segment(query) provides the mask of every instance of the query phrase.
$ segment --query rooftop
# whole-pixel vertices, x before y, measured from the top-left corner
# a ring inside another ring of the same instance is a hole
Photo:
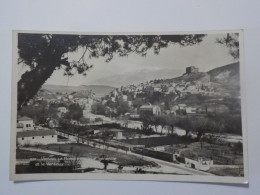
[[[153,106],[151,105],[144,105],[139,108],[153,108]]]
[[[33,120],[33,119],[29,117],[23,116],[24,117],[20,117],[19,116],[18,121],[26,121]]]
[[[17,132],[17,138],[25,137],[40,136],[56,135],[58,134],[53,130],[29,130],[27,131]]]

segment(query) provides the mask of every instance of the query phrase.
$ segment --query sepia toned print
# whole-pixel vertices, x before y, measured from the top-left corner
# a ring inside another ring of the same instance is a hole
[[[248,183],[247,139],[244,109],[245,105],[243,51],[243,30],[231,31],[188,32],[180,33],[85,33],[13,31],[12,120],[11,139],[10,180],[94,179],[135,180],[180,181],[233,183]]]

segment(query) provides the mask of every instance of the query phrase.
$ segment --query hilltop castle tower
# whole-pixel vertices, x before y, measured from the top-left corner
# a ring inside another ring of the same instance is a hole
[[[197,68],[194,66],[189,66],[191,67],[186,67],[186,74],[195,73],[199,72],[199,68]]]

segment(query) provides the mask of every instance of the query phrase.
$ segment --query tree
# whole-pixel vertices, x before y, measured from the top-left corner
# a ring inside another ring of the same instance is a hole
[[[161,127],[161,134],[163,134],[163,130],[165,126],[166,126],[168,122],[167,117],[167,115],[163,115],[159,116],[159,123]]]
[[[79,120],[81,117],[82,119],[83,114],[83,111],[81,107],[77,104],[72,104],[68,106],[69,111],[65,114],[64,118],[68,119]]]
[[[129,107],[127,102],[121,101],[118,102],[117,113],[119,115],[124,114],[129,111]]]
[[[214,144],[220,141],[220,133],[222,133],[224,129],[224,123],[223,119],[219,118],[214,117],[216,118],[213,119],[211,118],[208,120],[206,126],[207,124],[207,136],[205,138],[206,141],[211,144]]]
[[[220,38],[216,40],[216,42],[227,47],[228,49],[229,47],[229,54],[236,60],[240,59],[239,58],[239,34],[237,33],[227,33],[226,37]]]
[[[182,128],[186,131],[186,136],[188,136],[189,132],[192,132],[197,133],[197,140],[200,141],[202,136],[208,131],[207,127],[208,123],[208,119],[207,118],[197,117],[191,117],[185,116],[187,117],[182,117],[178,118],[177,123],[178,126]]]
[[[190,119],[190,127],[192,132],[196,132],[197,134],[197,140],[200,141],[205,141],[202,138],[204,134],[208,131],[208,118],[195,118],[195,117]]]
[[[141,113],[140,117],[143,123],[142,127],[143,131],[147,134],[151,134],[152,132],[152,130],[151,126],[153,122],[153,115],[146,112],[142,112],[144,113]]]
[[[104,170],[107,170],[107,167],[110,161],[106,159],[102,159],[101,161],[104,165]]]
[[[111,139],[111,132],[107,131],[103,131],[101,137],[101,138],[103,142],[103,146],[105,149],[106,142]]]
[[[160,118],[156,116],[151,116],[151,125],[153,125],[155,129],[156,133],[157,133],[158,126],[160,125]]]
[[[25,65],[31,69],[24,73],[18,83],[18,109],[19,109],[34,96],[45,82],[52,74],[56,69],[64,69],[64,75],[70,77],[76,74],[81,74],[86,75],[86,72],[94,66],[88,63],[86,59],[104,57],[106,62],[108,62],[113,59],[114,55],[117,55],[121,57],[127,56],[133,52],[142,56],[146,56],[148,50],[153,49],[155,54],[159,54],[160,50],[167,47],[171,44],[178,44],[181,46],[188,46],[200,43],[205,35],[201,34],[195,35],[117,35],[69,35],[61,34],[19,33],[18,36],[18,53],[19,55],[18,64]],[[77,51],[82,51],[82,56],[76,61],[70,61],[66,55]]]
[[[133,106],[134,108],[138,108],[144,104],[146,102],[141,98],[137,98],[133,100]]]
[[[185,130],[185,135],[187,136],[188,134],[191,130],[191,123],[188,117],[178,117],[176,121],[176,125],[181,128]]]
[[[96,103],[92,105],[91,108],[91,109],[94,114],[105,115],[106,111],[105,106],[103,104],[99,103]]]
[[[19,109],[18,115],[23,116],[31,117],[36,122],[34,123],[44,124],[48,118],[58,119],[57,110],[53,108],[48,108],[45,106],[41,105],[36,107],[34,106],[24,106],[20,111]]]
[[[81,124],[86,124],[90,122],[90,119],[82,117],[79,119],[79,120]]]
[[[174,128],[176,125],[176,118],[172,113],[171,115],[167,115],[166,122],[167,120],[167,124],[170,128],[171,132],[171,134],[173,134]],[[168,132],[169,134],[169,129]]]

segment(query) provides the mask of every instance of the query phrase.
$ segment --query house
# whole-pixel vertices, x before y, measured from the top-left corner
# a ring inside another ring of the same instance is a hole
[[[118,93],[116,89],[112,91],[111,94],[112,97],[117,97],[118,95]]]
[[[102,131],[98,130],[93,130],[93,134],[96,135],[94,134],[98,134]]]
[[[175,88],[173,86],[169,86],[171,87],[168,87],[168,92],[175,92]]]
[[[140,117],[140,115],[138,114],[133,113],[128,116],[132,119],[139,119]]]
[[[64,113],[68,112],[67,108],[65,107],[58,107],[57,109],[60,113]]]
[[[71,100],[75,97],[72,95],[68,95],[68,99]]]
[[[106,104],[108,100],[103,100],[102,103],[104,106]]]
[[[179,111],[179,106],[177,105],[175,105],[171,107],[170,110],[172,114],[174,112],[175,114],[178,109]]]
[[[90,98],[88,98],[87,101],[88,104],[92,105],[94,103],[94,99]]]
[[[173,154],[173,161],[178,161],[185,164],[185,166],[191,168],[203,171],[206,171],[210,169],[213,165],[213,160],[200,157],[195,159],[187,158],[186,156],[180,155],[182,154],[178,151],[175,151]]]
[[[85,104],[84,106],[84,110],[86,110],[90,112],[92,110],[92,106],[89,104]]]
[[[154,92],[162,92],[162,91],[161,87],[154,87]]]
[[[57,115],[60,117],[64,116],[64,114],[68,112],[67,108],[65,107],[59,107],[57,108],[58,112]]]
[[[116,101],[115,97],[111,97],[111,101],[113,102],[117,102]]]
[[[17,123],[17,131],[15,132],[19,132],[23,131],[23,129],[24,125],[21,123]]]
[[[144,105],[140,107],[140,113],[149,113],[155,115],[159,115],[161,112],[161,110],[159,106],[155,105]]]
[[[197,92],[198,90],[195,85],[189,85],[186,87],[186,91],[189,92]]]
[[[178,104],[179,111],[180,110],[185,110],[187,105],[185,104]]]
[[[189,114],[196,114],[196,108],[190,107],[186,107],[186,113]]]
[[[57,135],[55,131],[53,130],[30,130],[32,131],[27,131],[17,132],[17,141],[18,145],[24,146],[25,145],[41,145],[39,144],[45,145],[55,143],[57,143]]]
[[[133,106],[132,105],[132,101],[127,101],[129,107]]]
[[[127,101],[128,98],[127,95],[123,95],[122,98],[123,101]]]
[[[185,157],[185,166],[191,168],[198,169],[196,170],[206,171],[210,169],[210,168],[213,164],[213,160],[206,159],[201,157],[196,160],[190,159]]]
[[[34,125],[33,119],[25,116],[18,118],[17,122],[18,122],[19,125],[16,126],[19,126],[19,130],[23,131],[34,130],[35,123]]]

